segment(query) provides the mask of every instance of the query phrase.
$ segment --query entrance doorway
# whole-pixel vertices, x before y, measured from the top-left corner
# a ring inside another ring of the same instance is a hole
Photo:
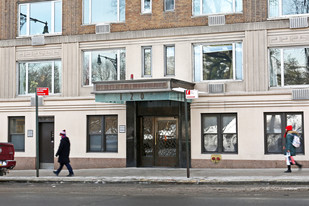
[[[39,128],[39,154],[40,168],[43,169],[53,169],[54,167],[54,122],[42,122],[41,118],[40,117]]]
[[[178,138],[178,118],[172,117],[162,117],[144,116],[140,118],[141,131],[140,140],[140,148],[141,166],[151,166],[174,167],[178,166],[179,149]]]

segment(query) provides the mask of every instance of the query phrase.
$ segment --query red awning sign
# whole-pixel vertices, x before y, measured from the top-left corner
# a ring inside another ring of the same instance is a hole
[[[49,94],[49,88],[37,88],[37,95],[40,96],[48,96]]]

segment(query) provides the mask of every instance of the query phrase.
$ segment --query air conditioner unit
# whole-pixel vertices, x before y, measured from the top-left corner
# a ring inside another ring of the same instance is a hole
[[[31,42],[32,46],[44,45],[45,43],[45,37],[42,35],[38,35],[36,36],[32,36],[31,38],[32,44]]]
[[[225,15],[218,15],[214,16],[209,16],[208,19],[208,25],[211,26],[221,25],[225,25]]]
[[[309,99],[309,89],[293,89],[292,92],[292,100],[304,100]]]
[[[99,24],[101,25],[96,25],[96,34],[99,34],[110,33],[110,25],[108,24]]]
[[[223,83],[219,83],[215,84],[209,84],[208,87],[208,91],[210,94],[214,94],[223,93],[225,92],[225,84]]]
[[[294,17],[289,19],[290,21],[290,28],[303,28],[308,27],[308,18],[306,17]]]

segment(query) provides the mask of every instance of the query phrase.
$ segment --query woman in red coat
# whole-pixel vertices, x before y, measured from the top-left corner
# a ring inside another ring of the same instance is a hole
[[[66,176],[74,176],[73,170],[70,164],[69,153],[70,155],[70,143],[69,139],[66,135],[66,131],[64,130],[60,133],[61,139],[60,144],[57,152],[55,156],[59,156],[58,159],[58,161],[60,164],[59,168],[55,171],[52,172],[58,176],[62,169],[65,164],[69,172],[69,175]]]

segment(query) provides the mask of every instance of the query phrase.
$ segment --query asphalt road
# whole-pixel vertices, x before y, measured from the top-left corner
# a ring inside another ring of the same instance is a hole
[[[83,206],[104,205],[117,206],[121,205],[132,206],[144,205],[149,206],[159,206],[163,205],[174,206],[179,206],[188,205],[192,206],[201,205],[236,205],[240,206],[245,205],[261,205],[282,206],[287,205],[292,206],[309,205],[309,186],[280,186],[258,185],[249,186],[247,185],[224,185],[220,186],[216,185],[163,185],[151,184],[147,185],[135,184],[98,184],[40,183],[0,183],[0,205],[21,206],[19,205],[32,206],[36,205],[51,206],[59,205],[74,206]]]

